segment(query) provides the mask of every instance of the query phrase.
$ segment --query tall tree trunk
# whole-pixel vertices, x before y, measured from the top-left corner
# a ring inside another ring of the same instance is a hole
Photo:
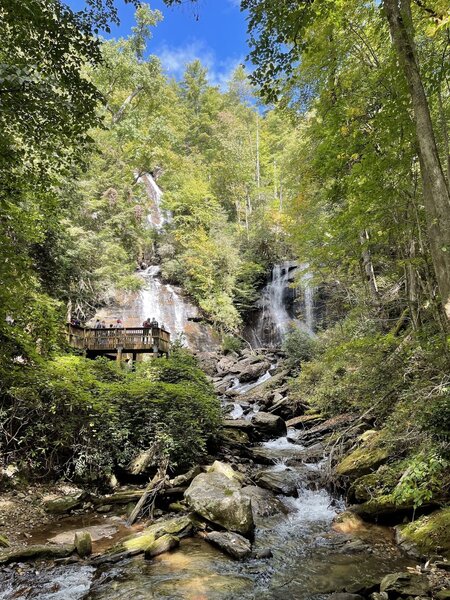
[[[448,320],[450,317],[450,194],[438,153],[428,101],[425,92],[416,55],[410,0],[382,0],[388,22],[392,39],[407,81],[412,102],[419,152],[423,189],[424,203],[430,242],[431,255],[443,305]]]

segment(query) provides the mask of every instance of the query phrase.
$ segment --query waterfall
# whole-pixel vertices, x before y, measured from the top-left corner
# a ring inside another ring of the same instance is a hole
[[[159,266],[154,265],[149,267],[142,273],[145,280],[145,286],[140,295],[141,309],[140,311],[143,322],[146,318],[155,318],[161,326],[162,323],[174,338],[183,334],[189,318],[197,317],[197,312],[193,306],[191,307],[171,285],[167,284],[163,284],[159,278],[160,270]]]
[[[310,283],[312,276],[308,271],[308,264],[298,264],[292,261],[285,261],[279,264],[274,265],[270,279],[264,288],[257,305],[258,313],[256,324],[248,330],[247,334],[253,347],[270,346],[280,346],[287,333],[296,327],[313,336],[315,323],[314,304],[315,289]],[[297,271],[301,271],[299,287],[293,285]]]
[[[164,211],[161,207],[163,193],[157,184],[153,176],[149,173],[144,173],[138,178],[138,182],[142,183],[145,187],[146,193],[150,201],[150,211],[147,216],[148,223],[151,228],[159,229],[171,220],[171,215],[168,211]]]

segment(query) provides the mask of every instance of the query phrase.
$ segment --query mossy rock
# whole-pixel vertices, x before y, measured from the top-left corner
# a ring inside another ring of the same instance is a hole
[[[180,541],[178,537],[169,534],[165,534],[160,537],[152,542],[145,550],[145,559],[150,559],[161,554],[169,551],[179,546]]]
[[[0,564],[8,564],[14,562],[30,561],[37,560],[49,559],[66,558],[75,552],[75,545],[34,545],[18,549],[0,552]]]
[[[240,444],[244,444],[244,445],[249,443],[249,437],[247,433],[243,431],[237,429],[233,429],[228,427],[224,427],[220,434],[221,438],[226,442],[236,443]]]
[[[78,554],[82,559],[92,554],[92,539],[90,533],[86,531],[82,531],[80,532],[76,532],[74,540],[75,547]]]
[[[0,548],[8,548],[10,545],[10,543],[7,537],[3,535],[0,535]]]
[[[370,439],[369,443],[365,444],[353,451],[342,460],[336,467],[336,474],[341,477],[348,477],[351,479],[355,479],[372,472],[379,468],[382,464],[386,462],[389,457],[389,451],[384,447],[380,445],[380,435],[372,435]]]
[[[450,507],[433,512],[429,515],[423,516],[415,521],[403,526],[398,526],[396,530],[398,543],[402,546],[410,549],[414,547],[423,555],[428,556],[431,554],[440,554],[450,559]]]
[[[188,515],[156,523],[151,526],[138,535],[127,538],[117,550],[121,551],[125,550],[131,552],[145,552],[147,548],[151,547],[154,541],[166,534],[176,536],[177,538],[184,537],[191,534],[193,530],[192,522]]]
[[[359,502],[367,501],[375,497],[389,494],[393,491],[399,480],[404,470],[404,466],[400,463],[393,465],[383,465],[379,467],[377,471],[362,476],[356,479],[351,485],[349,489],[349,497],[354,499]]]

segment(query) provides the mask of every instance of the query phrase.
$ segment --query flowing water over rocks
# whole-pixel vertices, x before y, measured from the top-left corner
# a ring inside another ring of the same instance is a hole
[[[289,440],[289,434],[260,444],[271,458],[272,466],[253,464],[251,477],[257,481],[260,472],[279,477],[286,481],[289,472],[293,486],[290,497],[278,492],[277,497],[284,507],[269,516],[255,516],[256,527],[252,547],[252,558],[237,562],[200,537],[184,538],[177,549],[146,561],[142,555],[97,567],[81,562],[75,564],[4,570],[0,577],[1,585],[0,600],[83,600],[121,600],[125,598],[136,600],[188,599],[229,600],[321,599],[333,592],[341,590],[352,592],[367,590],[385,574],[402,570],[413,563],[401,555],[387,530],[374,526],[365,526],[351,536],[333,529],[333,520],[345,507],[342,501],[333,497],[317,483],[320,479],[321,463],[309,463],[306,457],[299,459],[299,451],[304,453],[304,447]],[[292,461],[293,467],[287,467],[283,460]]]

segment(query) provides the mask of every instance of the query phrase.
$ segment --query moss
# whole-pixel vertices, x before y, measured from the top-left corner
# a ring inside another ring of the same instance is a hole
[[[434,553],[438,553],[450,559],[450,506],[436,511],[429,515],[421,517],[413,522],[398,528],[398,535],[400,544],[405,545],[414,545],[422,554],[429,555]]]
[[[396,463],[392,465],[383,465],[379,467],[377,471],[362,476],[356,479],[352,484],[349,490],[349,496],[359,502],[370,500],[372,498],[390,494],[394,489],[398,482],[404,469],[403,463]]]
[[[387,448],[380,445],[380,434],[372,436],[369,443],[365,444],[353,451],[348,455],[337,465],[336,470],[337,475],[342,476],[346,476],[352,478],[358,478],[375,470],[389,458],[389,452]]]

